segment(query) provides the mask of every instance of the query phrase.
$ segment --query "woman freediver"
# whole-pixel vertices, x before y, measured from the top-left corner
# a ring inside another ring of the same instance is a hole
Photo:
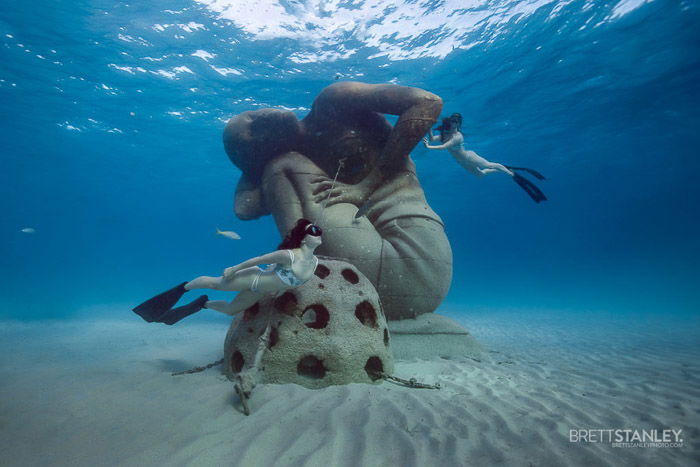
[[[318,264],[318,259],[313,253],[321,243],[322,230],[307,219],[299,219],[295,225],[274,252],[250,259],[239,264],[225,269],[221,277],[201,276],[177,286],[148,300],[132,310],[148,322],[158,322],[171,325],[204,308],[209,308],[230,315],[235,315],[257,302],[264,295],[297,287],[308,281],[312,276]],[[211,302],[205,294],[185,306],[173,308],[186,291],[205,288],[223,291],[236,291],[240,292],[233,301],[215,300]],[[258,266],[268,264],[267,268],[263,269]]]
[[[464,150],[464,138],[460,130],[462,122],[462,116],[456,112],[449,117],[443,119],[442,124],[436,129],[441,133],[435,136],[430,128],[430,142],[439,141],[443,144],[431,147],[427,138],[422,138],[425,148],[435,150],[446,149],[461,166],[471,173],[477,176],[483,176],[495,172],[502,172],[510,175],[517,184],[526,191],[529,196],[537,203],[547,199],[540,189],[530,181],[514,171],[525,171],[540,180],[545,180],[544,176],[535,170],[527,168],[506,166],[502,164],[489,161],[470,150]]]

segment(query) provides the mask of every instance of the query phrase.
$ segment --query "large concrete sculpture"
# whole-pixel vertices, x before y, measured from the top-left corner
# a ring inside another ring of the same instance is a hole
[[[409,153],[436,121],[442,108],[442,100],[437,96],[421,89],[391,85],[373,85],[354,82],[342,82],[326,87],[314,101],[311,112],[300,121],[291,111],[268,109],[245,112],[231,119],[224,130],[224,144],[231,161],[243,171],[235,196],[235,213],[240,219],[249,220],[272,214],[280,232],[286,233],[300,217],[307,218],[320,224],[324,231],[324,243],[319,249],[320,254],[345,260],[355,265],[376,287],[388,320],[412,318],[435,310],[448,292],[452,275],[452,254],[442,220],[427,204]],[[382,114],[399,116],[393,127]],[[361,207],[364,215],[355,217]],[[337,173],[337,183],[331,183]]]

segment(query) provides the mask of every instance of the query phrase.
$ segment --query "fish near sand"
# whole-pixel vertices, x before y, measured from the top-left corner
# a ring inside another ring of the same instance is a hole
[[[237,240],[241,238],[238,234],[232,231],[221,231],[218,227],[216,230],[216,234],[221,235],[232,240]]]
[[[28,227],[21,229],[22,234],[23,233],[32,234],[36,233],[36,231],[34,228]]]

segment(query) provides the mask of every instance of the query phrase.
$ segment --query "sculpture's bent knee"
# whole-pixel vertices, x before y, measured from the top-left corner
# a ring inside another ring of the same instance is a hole
[[[442,224],[426,217],[415,216],[394,219],[379,229],[382,238],[381,267],[377,288],[388,319],[392,320],[413,318],[421,314],[432,312],[436,309],[448,293],[452,277],[452,252]]]

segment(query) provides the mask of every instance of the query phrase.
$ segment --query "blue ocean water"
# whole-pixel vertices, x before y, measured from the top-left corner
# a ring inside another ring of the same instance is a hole
[[[234,217],[231,201],[240,173],[228,160],[220,138],[227,119],[245,110],[282,106],[304,117],[320,89],[341,79],[422,87],[443,97],[445,115],[461,111],[467,147],[491,160],[538,169],[549,178],[539,184],[550,200],[536,205],[507,177],[496,174],[478,179],[466,173],[445,153],[416,148],[412,153],[430,205],[444,219],[456,260],[452,288],[442,308],[447,313],[467,315],[478,310],[535,310],[602,311],[614,314],[645,313],[673,316],[698,313],[698,271],[700,267],[700,159],[696,156],[700,141],[700,5],[682,0],[549,1],[545,0],[461,1],[195,1],[109,2],[102,0],[8,2],[0,4],[0,79],[2,162],[0,195],[4,200],[0,234],[0,317],[26,320],[91,316],[134,317],[128,308],[159,291],[200,274],[217,274],[225,267],[274,248],[280,239],[271,218],[243,222]],[[233,242],[213,234],[216,227],[238,231],[243,240]],[[192,320],[226,319],[201,313]]]

